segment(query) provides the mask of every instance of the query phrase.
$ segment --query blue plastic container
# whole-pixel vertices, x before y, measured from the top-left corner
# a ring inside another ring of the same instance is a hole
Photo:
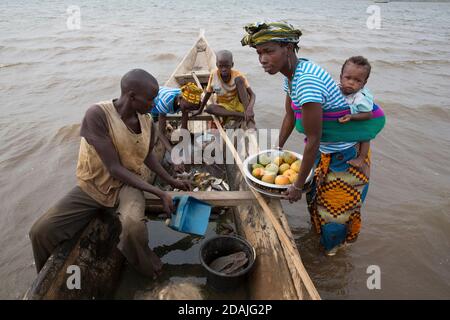
[[[180,232],[200,236],[204,236],[206,232],[211,211],[211,206],[204,202],[193,197],[184,195],[185,196],[175,196],[173,199],[177,210],[171,216],[169,227]]]

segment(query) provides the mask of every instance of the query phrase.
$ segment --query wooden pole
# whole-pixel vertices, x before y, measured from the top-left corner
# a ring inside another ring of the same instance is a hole
[[[285,251],[285,255],[289,265],[293,265],[297,271],[310,296],[314,300],[321,300],[320,296],[304,266],[299,255],[297,247],[288,236],[268,205],[266,201],[259,193],[252,189],[251,190],[266,216],[271,222],[276,232]],[[212,115],[213,120],[221,135],[231,152],[243,176],[245,176],[243,168],[243,164],[237,151],[222,127],[216,116]],[[193,77],[199,87],[202,88],[200,81],[194,72],[192,72]],[[301,289],[296,285],[296,289],[299,297],[303,296],[302,295]],[[292,280],[296,282],[296,279]]]
[[[265,199],[257,192],[252,189],[251,190],[266,216],[271,222],[276,232],[285,251],[285,256],[295,267],[308,293],[313,300],[321,300],[320,296],[305,268],[301,260],[297,249],[287,235],[279,222],[272,212]],[[225,132],[217,118],[213,115],[213,119],[223,139],[232,153],[243,176],[245,176],[243,168],[243,164],[233,144]],[[299,296],[301,296],[301,292],[299,292]]]

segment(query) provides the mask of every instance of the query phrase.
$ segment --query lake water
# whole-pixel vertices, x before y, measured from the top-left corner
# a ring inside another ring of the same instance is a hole
[[[366,22],[371,14],[366,12],[372,1],[245,1],[159,1],[2,1],[0,5],[0,200],[2,207],[0,214],[0,298],[9,299],[20,298],[36,276],[28,232],[34,221],[75,184],[75,170],[79,141],[79,124],[87,108],[95,102],[119,96],[119,79],[129,69],[138,67],[150,71],[162,84],[192,45],[200,29],[205,29],[206,37],[214,50],[229,49],[234,53],[235,67],[246,74],[257,97],[255,111],[258,128],[280,128],[284,108],[282,77],[264,74],[254,50],[240,45],[244,25],[252,21],[285,19],[302,29],[300,56],[313,60],[328,70],[337,80],[343,60],[353,55],[365,55],[372,63],[372,73],[367,85],[387,114],[387,128],[372,142],[373,160],[370,190],[363,212],[363,228],[357,243],[329,258],[320,253],[317,236],[312,232],[304,200],[294,205],[284,205],[304,263],[322,297],[339,299],[450,298],[450,61],[450,3],[422,3],[394,2],[379,5],[382,29],[368,29]],[[68,7],[75,4],[81,8],[81,30],[69,30],[66,24]],[[372,265],[380,266],[381,273],[381,290],[368,290],[366,269]],[[294,132],[286,147],[302,152],[303,136]]]

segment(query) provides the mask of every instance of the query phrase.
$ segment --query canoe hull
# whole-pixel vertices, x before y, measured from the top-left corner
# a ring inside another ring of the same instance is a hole
[[[24,299],[99,299],[112,297],[120,277],[124,259],[116,247],[120,231],[120,223],[117,218],[100,216],[92,221],[76,240],[62,244],[52,255],[27,293]],[[285,299],[291,300],[310,299],[290,259],[286,259],[286,252],[272,224],[263,213],[259,204],[251,195],[247,185],[237,165],[224,165],[232,191],[245,191],[238,197],[231,199],[224,194],[224,199],[218,199],[214,194],[208,195],[216,205],[235,203],[233,207],[233,216],[239,235],[243,237],[256,249],[257,259],[253,270],[248,281],[249,298],[258,300]],[[202,34],[198,40],[175,70],[165,85],[176,88],[189,81],[200,81],[203,87],[207,82],[209,72],[215,67],[215,55]],[[277,218],[295,248],[295,244],[279,199],[267,199],[269,207]],[[189,122],[189,130],[195,133],[204,132],[211,122],[211,115],[203,114]],[[71,265],[80,266],[81,276],[81,289],[69,289],[67,283],[71,276],[67,271]],[[154,151],[161,162],[166,151],[159,140]],[[158,206],[155,201],[147,197],[147,207],[158,210]],[[168,117],[173,120],[180,120],[180,116]],[[195,71],[196,77],[191,74]]]

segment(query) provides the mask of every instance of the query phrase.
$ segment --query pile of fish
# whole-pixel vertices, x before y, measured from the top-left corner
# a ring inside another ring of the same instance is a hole
[[[225,256],[220,257],[211,262],[210,267],[214,270],[221,273],[229,275],[230,274],[236,273],[244,269],[248,261],[248,259],[245,252],[241,251]]]
[[[175,177],[179,179],[187,180],[191,181],[192,186],[194,192],[201,191],[229,191],[230,189],[229,185],[222,179],[213,176],[207,172],[200,172],[194,169],[189,172],[185,172],[176,174]],[[181,191],[178,189],[173,189],[173,191]]]

